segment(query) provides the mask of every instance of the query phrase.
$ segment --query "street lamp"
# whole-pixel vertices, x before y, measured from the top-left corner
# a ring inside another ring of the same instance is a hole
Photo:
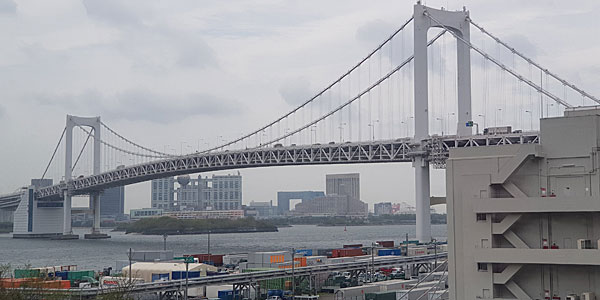
[[[316,125],[312,125],[314,126],[311,126],[310,131],[310,136],[311,144],[312,144],[316,143],[317,139],[317,133],[316,135],[317,128],[316,130],[317,126]],[[313,140],[313,133],[312,135],[313,131],[315,133],[314,136],[314,143]]]
[[[167,249],[167,239],[168,235],[169,234],[165,233],[163,235],[163,250],[166,251]]]
[[[449,134],[451,126],[450,118],[451,116],[455,116],[455,113],[453,112],[449,112],[448,114],[447,112],[446,127]]]
[[[344,142],[343,141],[343,126],[348,124],[346,123],[340,123],[340,126],[338,127],[340,131],[340,143]]]
[[[498,108],[495,112],[495,127],[498,127],[498,112],[502,112],[502,108]]]
[[[376,140],[375,139],[375,123],[379,123],[379,120],[373,120],[373,122],[367,125],[370,127],[371,127],[372,131],[372,141]]]
[[[528,110],[525,110],[525,113],[529,113],[530,117],[530,131],[534,130],[533,129],[532,127],[533,127],[532,115],[532,111]]]
[[[483,119],[483,128],[486,128],[486,116],[482,114],[477,115]]]
[[[444,129],[443,118],[441,118],[437,117],[436,120],[440,121],[441,131],[442,135],[441,133],[442,137],[444,134]]]
[[[295,297],[295,248],[292,248],[292,285],[292,299],[296,298]]]

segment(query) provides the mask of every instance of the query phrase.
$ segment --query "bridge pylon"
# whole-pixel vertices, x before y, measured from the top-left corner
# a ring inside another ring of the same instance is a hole
[[[65,143],[65,182],[67,187],[63,192],[64,205],[63,236],[68,237],[73,237],[71,222],[72,194],[70,190],[72,185],[73,175],[73,129],[76,127],[89,127],[93,130],[91,132],[93,139],[93,175],[98,175],[101,171],[101,121],[100,117],[82,117],[67,115],[66,120]],[[85,238],[107,238],[108,235],[100,233],[100,205],[99,192],[92,192],[90,195],[90,207],[94,215],[94,219],[91,233],[85,235]]]
[[[435,27],[439,28],[440,24],[434,23],[426,14],[433,16],[445,26],[467,41],[470,41],[470,30],[469,15],[467,11],[450,11],[434,9],[423,5],[419,1],[414,7],[414,105],[415,141],[422,141],[429,138],[428,91],[427,33],[430,28]],[[430,185],[429,162],[426,155],[413,157],[413,165],[415,172],[416,204],[416,231],[417,239],[421,242],[430,242],[432,238],[431,233],[430,208]],[[463,43],[457,41],[457,89],[458,93],[457,135],[462,136],[472,135],[471,127],[466,127],[466,123],[472,119],[471,112],[471,75],[470,48]],[[426,144],[422,142],[421,147]]]

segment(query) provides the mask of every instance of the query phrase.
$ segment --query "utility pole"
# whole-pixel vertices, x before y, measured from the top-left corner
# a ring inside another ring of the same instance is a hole
[[[207,251],[209,262],[209,263],[212,262],[212,258],[210,250],[210,236],[211,230],[208,230],[208,238],[207,247]]]
[[[292,300],[295,299],[295,248],[292,248]]]
[[[372,282],[375,274],[374,269],[374,255],[375,243],[372,243],[371,252],[371,280]]]
[[[129,252],[128,256],[129,260],[129,273],[128,271],[129,279],[129,283],[131,286],[132,278],[132,250],[133,249],[129,248]]]
[[[189,268],[189,260],[187,259],[185,260],[186,270],[185,287],[185,300],[188,300],[188,286]]]
[[[163,235],[163,250],[166,251],[167,249],[167,239],[168,235],[169,234],[165,233]]]

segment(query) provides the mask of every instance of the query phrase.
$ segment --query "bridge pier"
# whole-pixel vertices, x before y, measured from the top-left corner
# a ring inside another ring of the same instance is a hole
[[[93,223],[90,235],[85,233],[84,238],[87,239],[105,239],[111,237],[107,234],[101,233],[100,229],[101,225],[100,210],[100,200],[99,193],[94,193],[90,195],[90,207],[93,213]]]
[[[54,237],[51,239],[66,240],[79,239],[79,235],[75,235],[72,231],[71,221],[72,205],[72,197],[69,193],[68,190],[64,190],[63,193],[63,234]]]

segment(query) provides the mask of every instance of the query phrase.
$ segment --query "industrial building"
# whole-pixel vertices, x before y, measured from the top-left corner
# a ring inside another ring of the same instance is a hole
[[[600,164],[600,108],[576,108],[566,110],[563,117],[541,119],[540,124],[540,144],[501,145],[492,147],[452,148],[447,161],[447,185],[449,260],[449,287],[450,299],[571,299],[590,300],[600,295],[600,174],[597,169]]]

